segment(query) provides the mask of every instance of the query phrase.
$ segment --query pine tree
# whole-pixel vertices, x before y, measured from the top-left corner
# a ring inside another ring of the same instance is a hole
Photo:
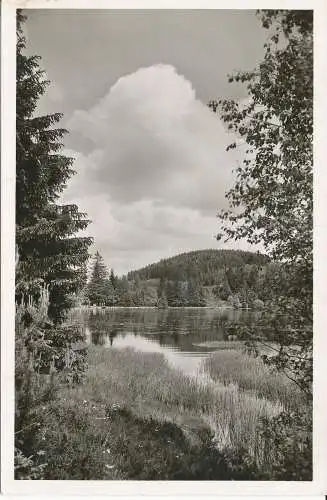
[[[117,283],[118,281],[113,269],[111,267],[110,273],[110,277],[109,278],[112,286],[115,290],[117,287]]]
[[[39,56],[25,56],[26,42],[21,28],[25,18],[18,9],[17,14],[17,25],[16,164],[16,296],[17,305],[15,345],[16,351],[15,384],[16,396],[15,428],[18,429],[15,436],[15,453],[16,477],[23,480],[21,462],[31,461],[29,467],[37,471],[37,433],[41,432],[40,426],[35,433],[35,415],[39,414],[41,401],[46,404],[53,398],[55,385],[59,380],[72,384],[80,382],[83,378],[86,366],[86,350],[73,351],[73,345],[83,340],[83,335],[79,326],[60,323],[72,302],[72,298],[82,289],[86,279],[86,263],[88,259],[88,248],[92,239],[76,237],[77,233],[88,225],[88,221],[75,205],[62,206],[58,204],[59,197],[72,173],[72,160],[61,154],[62,139],[67,131],[55,127],[61,117],[60,113],[37,117],[36,110],[38,99],[45,93],[48,82],[39,66]],[[47,387],[43,378],[44,374],[50,375],[51,384]],[[32,479],[44,479],[37,472]],[[61,373],[60,379],[55,376],[57,372]]]
[[[89,300],[91,304],[101,305],[107,303],[109,294],[108,286],[110,282],[108,278],[107,270],[102,257],[98,251],[97,251],[94,257],[93,269],[91,275],[90,280],[87,286],[87,295]]]
[[[111,283],[110,279],[107,279],[106,284],[105,292],[106,291],[105,305],[111,306],[115,305],[116,301],[116,294],[114,289]]]
[[[122,278],[117,281],[117,301],[120,306],[132,306],[133,302],[130,287],[130,283],[125,275]]]
[[[88,258],[88,249],[92,239],[75,236],[79,231],[85,229],[89,223],[85,214],[81,213],[76,205],[59,205],[58,200],[69,179],[74,172],[72,168],[73,159],[61,154],[62,140],[67,130],[55,127],[62,117],[61,113],[39,116],[35,113],[39,98],[44,94],[49,83],[45,77],[45,73],[39,66],[39,55],[27,56],[24,52],[26,48],[26,41],[23,34],[22,25],[26,18],[18,9],[17,14],[17,72],[16,117],[16,238],[20,259],[20,268],[28,287],[28,293],[32,293],[30,283],[42,281],[49,285],[50,299],[49,314],[52,319],[59,322],[71,304],[70,295],[81,289],[85,281],[84,266]],[[18,301],[27,290],[21,287],[17,291]]]

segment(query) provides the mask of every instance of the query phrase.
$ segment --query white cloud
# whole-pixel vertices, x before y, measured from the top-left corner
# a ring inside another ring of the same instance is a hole
[[[119,79],[104,98],[88,111],[76,111],[67,124],[68,129],[79,133],[87,139],[91,139],[97,152],[97,166],[93,173],[92,179],[100,182],[103,191],[108,193],[114,200],[127,203],[150,197],[164,201],[177,206],[183,206],[212,211],[224,202],[224,192],[231,173],[231,156],[224,151],[229,139],[222,125],[206,106],[196,99],[195,92],[190,83],[171,66],[160,65],[142,69]]]
[[[218,231],[217,210],[226,206],[224,194],[232,179],[232,170],[235,153],[227,153],[225,149],[230,140],[225,129],[216,116],[202,103],[197,99],[191,84],[170,65],[158,65],[139,70],[118,80],[103,99],[87,111],[76,110],[67,124],[67,128],[93,142],[93,150],[87,155],[77,152],[75,166],[77,173],[70,182],[64,196],[66,201],[78,201],[81,210],[86,210],[93,221],[90,231],[94,234],[97,248],[104,254],[106,261],[121,273],[166,256],[193,249],[215,247],[214,234]]]

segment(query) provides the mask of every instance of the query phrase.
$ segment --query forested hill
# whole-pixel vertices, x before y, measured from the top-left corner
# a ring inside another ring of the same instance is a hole
[[[141,269],[129,272],[127,276],[119,278],[114,275],[113,271],[108,275],[100,254],[96,254],[93,272],[85,291],[87,299],[91,304],[99,304],[125,306],[149,306],[168,307],[207,306],[214,307],[228,303],[234,307],[257,307],[269,301],[276,293],[276,279],[278,275],[278,264],[271,262],[267,256],[257,253],[232,250],[199,250],[178,255],[149,265]]]
[[[163,259],[156,263],[151,264],[143,268],[128,273],[128,280],[135,280],[137,276],[140,280],[161,279],[176,281],[188,281],[193,280],[199,283],[203,286],[213,286],[220,282],[222,278],[228,270],[237,269],[239,275],[244,267],[250,270],[250,267],[263,266],[270,261],[269,257],[263,254],[237,250],[225,250],[210,249],[206,250],[198,250],[180,254],[171,258]]]

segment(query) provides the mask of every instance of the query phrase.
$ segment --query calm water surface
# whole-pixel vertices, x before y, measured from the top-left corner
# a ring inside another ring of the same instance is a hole
[[[131,347],[140,351],[162,353],[172,367],[178,368],[188,375],[197,375],[202,361],[212,353],[216,348],[203,345],[198,345],[213,341],[225,340],[227,338],[226,327],[231,322],[241,322],[253,320],[256,313],[248,311],[239,311],[228,309],[178,308],[164,310],[133,308],[119,308],[115,309],[84,312],[83,320],[87,341],[96,345],[101,345],[105,348],[120,348]]]
[[[198,375],[201,362],[217,348],[198,344],[227,339],[226,326],[232,322],[246,322],[255,320],[257,313],[246,311],[238,311],[230,309],[179,308],[163,310],[156,309],[118,308],[116,309],[92,311],[83,313],[83,320],[87,341],[92,344],[101,345],[107,349],[131,347],[140,351],[162,353],[172,367],[177,368],[189,375]]]

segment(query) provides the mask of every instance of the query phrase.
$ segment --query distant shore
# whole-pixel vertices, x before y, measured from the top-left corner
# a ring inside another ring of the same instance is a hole
[[[108,310],[131,309],[146,309],[162,311],[163,310],[192,309],[212,309],[217,310],[215,309],[226,310],[224,309],[233,310],[255,310],[250,308],[236,308],[230,305],[212,306],[182,306],[174,307],[170,306],[162,308],[155,306],[95,306],[83,305],[81,306],[76,306],[72,308],[75,310],[96,311],[101,310]]]

